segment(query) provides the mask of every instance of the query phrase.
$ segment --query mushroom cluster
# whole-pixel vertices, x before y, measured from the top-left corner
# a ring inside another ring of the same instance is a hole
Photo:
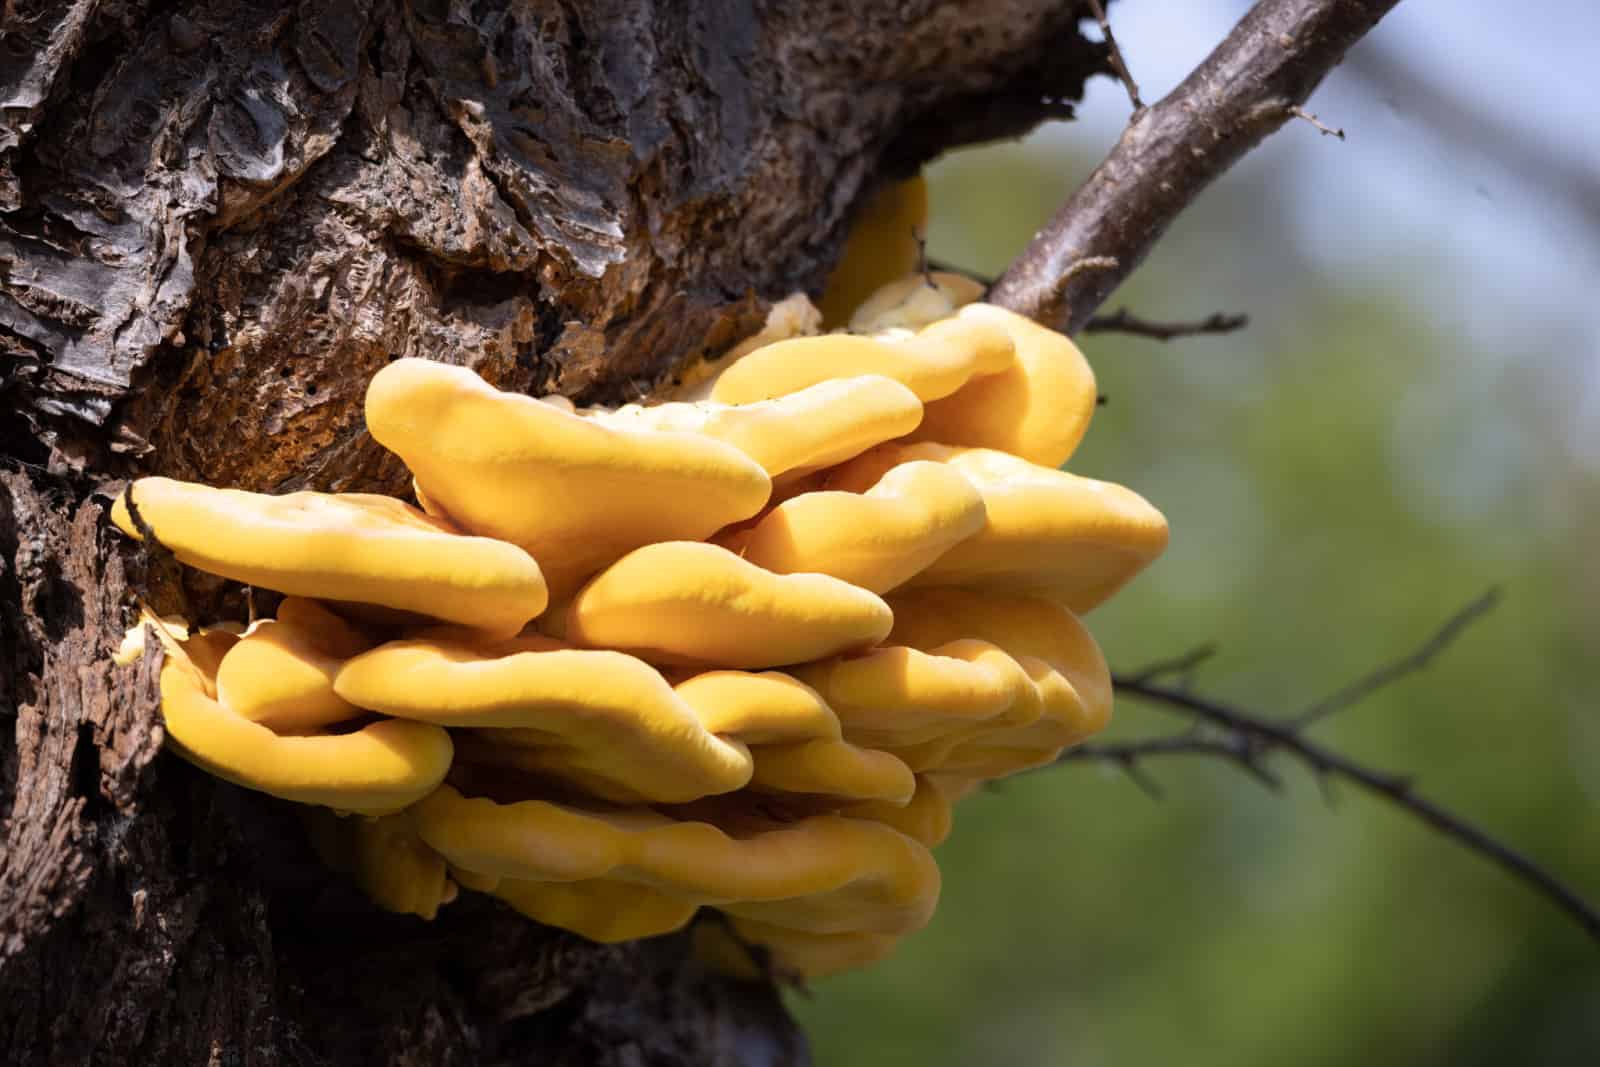
[[[172,641],[160,682],[168,738],[183,756],[222,779],[317,808],[313,839],[384,908],[430,917],[462,889],[494,895],[525,915],[606,942],[678,931],[704,906],[720,910],[733,943],[765,946],[779,968],[814,976],[875,960],[932,917],[941,879],[931,851],[951,830],[951,805],[982,782],[1046,763],[1107,723],[1112,697],[1106,662],[1078,616],[1107,599],[1165,548],[1163,516],[1129,489],[1061,472],[1096,407],[1093,374],[1069,339],[978,299],[982,290],[959,275],[916,275],[881,288],[855,310],[846,332],[776,339],[710,368],[695,399],[603,410],[500,392],[466,367],[402,358],[375,375],[366,396],[367,429],[411,469],[419,508],[386,496],[301,492],[276,497],[144,477],[119,498],[112,518],[132,538],[152,537],[188,566],[285,594],[274,618]]]

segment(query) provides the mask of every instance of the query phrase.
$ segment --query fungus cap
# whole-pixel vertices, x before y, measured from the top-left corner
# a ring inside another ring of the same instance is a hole
[[[751,753],[755,768],[749,788],[759,792],[801,794],[904,805],[911,800],[916,788],[915,778],[904,763],[889,753],[861,747],[839,739],[818,739],[796,743],[752,747]]]
[[[1053,469],[1068,459],[1086,431],[1096,405],[1097,392],[1093,372],[1072,340],[1007,310],[981,303],[962,307],[957,320],[1004,328],[1015,346],[1015,362],[1003,372],[973,379],[953,394],[925,405],[924,421],[912,437],[916,440],[998,449]]]
[[[864,337],[845,333],[781,340],[748,353],[723,370],[712,387],[710,399],[727,404],[748,404],[797,392],[825,381],[865,374],[886,376],[908,387],[925,405],[955,393],[975,378],[997,375],[1011,367],[1016,357],[1011,333],[993,321],[956,318],[932,323],[917,334]]]
[[[880,822],[918,841],[927,847],[934,848],[946,840],[952,828],[952,803],[946,787],[933,777],[917,774],[915,791],[910,801],[903,805],[877,800],[848,805],[840,810],[840,815]]]
[[[183,563],[226,578],[293,595],[363,603],[468,625],[493,634],[512,635],[546,608],[548,592],[538,564],[520,548],[489,538],[460,535],[449,525],[395,499],[379,495],[302,492],[273,496],[152,477],[138,479],[112,507],[112,520],[129,536],[143,540],[126,504],[129,495],[145,524]]]
[[[566,618],[566,636],[576,644],[627,650],[650,662],[707,664],[756,669],[801,662],[875,644],[889,631],[893,617],[880,597],[843,581],[820,574],[775,575],[716,545],[692,542],[666,542],[638,548],[591,580],[571,601]]]
[[[334,690],[353,704],[399,718],[475,730],[459,738],[462,758],[513,766],[567,781],[613,802],[682,802],[743,787],[752,775],[749,751],[706,730],[693,710],[652,666],[618,651],[572,649],[553,639],[531,636],[494,644],[441,635],[393,641],[352,659],[339,671]]]
[[[792,929],[739,916],[729,916],[733,932],[743,942],[764,948],[770,953],[773,970],[806,978],[825,977],[876,962],[890,954],[901,939],[893,935],[863,931],[820,933]],[[713,962],[723,961],[720,968],[736,977],[762,978],[766,975],[750,961],[741,967],[737,962],[742,954],[748,962],[748,950],[741,953],[718,952],[704,942],[714,935],[709,932],[701,935],[697,927],[697,954],[703,959],[709,955]]]
[[[376,905],[387,911],[434,919],[439,907],[457,896],[457,886],[448,876],[444,860],[418,839],[405,812],[373,818],[337,816],[327,810],[306,808],[306,820],[314,846],[324,862],[334,869],[346,872]]]
[[[305,731],[358,716],[362,712],[334,692],[334,678],[346,659],[373,644],[341,618],[305,598],[286,597],[276,619],[258,620],[224,656],[215,674],[218,700],[232,712],[282,734]]]
[[[865,744],[908,745],[1006,716],[1018,699],[1014,679],[981,662],[900,645],[886,645],[859,656],[835,657],[793,667],[789,672],[818,691],[839,718],[846,738]]]
[[[957,586],[1038,592],[1060,601],[1077,614],[1087,612],[1113,595],[1162,553],[1170,537],[1165,517],[1138,494],[1122,486],[1039,466],[998,450],[923,444],[887,444],[835,470],[833,479],[847,488],[871,480],[879,470],[911,460],[940,461],[967,479],[981,495],[986,513],[981,528],[949,549],[905,582],[904,587]]]
[[[534,881],[567,882],[604,878],[647,886],[686,901],[715,904],[730,912],[822,932],[863,929],[896,934],[924,926],[936,905],[939,885],[938,867],[922,845],[882,824],[821,814],[763,829],[744,827],[735,835],[707,822],[679,820],[644,809],[593,809],[535,799],[503,804],[484,797],[468,798],[446,784],[418,803],[412,812],[420,835],[453,865],[488,874]]]
[[[772,745],[841,737],[838,719],[816,691],[787,675],[773,670],[757,673],[729,670],[713,670],[693,675],[674,686],[675,693],[696,712],[702,726],[711,733],[734,738],[748,745]]]
[[[765,514],[754,526],[733,534],[721,543],[749,562],[779,574],[806,572],[827,574],[878,594],[899,586],[984,527],[984,499],[965,476],[938,463],[909,462],[890,469],[863,493],[840,491],[805,492],[785,500]]]
[[[879,375],[861,375],[822,382],[783,396],[740,406],[714,402],[675,402],[649,406],[631,405],[611,411],[587,411],[583,416],[603,426],[619,429],[690,432],[734,446],[761,465],[772,478],[793,477],[847,460],[878,444],[912,432],[922,419],[922,405],[915,394],[895,380]]]
[[[950,588],[934,588],[896,593],[891,598],[897,620],[890,639],[915,648],[936,648],[967,636],[995,644],[1027,669],[1055,717],[1071,723],[1066,731],[1079,740],[1103,728],[1109,720],[1113,695],[1109,668],[1094,638],[1072,612],[1049,599],[1007,593]]]
[[[850,318],[849,331],[858,334],[872,334],[892,329],[918,330],[932,323],[953,316],[961,307],[981,299],[985,291],[983,284],[965,276],[951,272],[935,271],[912,273],[882,286],[856,308]]]
[[[395,720],[377,721],[351,733],[281,737],[266,727],[237,716],[208,694],[203,676],[183,659],[169,657],[161,672],[162,709],[167,733],[184,757],[214,775],[241,786],[302,803],[322,805],[342,811],[376,815],[396,812],[431,792],[443,780],[454,751],[449,735],[438,726]]]
[[[864,201],[848,233],[838,262],[828,277],[819,305],[828,328],[842,324],[862,301],[884,284],[915,269],[922,256],[922,236],[928,216],[928,193],[925,179],[919,174],[903,181],[884,183]]]
[[[766,503],[772,484],[759,464],[731,445],[696,434],[611,428],[533,398],[498,391],[468,369],[417,359],[401,359],[384,367],[373,379],[366,394],[367,427],[376,440],[405,460],[428,504],[471,530],[522,546],[547,565],[550,582],[560,594],[627,551],[655,541],[703,538],[724,525],[752,516]]]
[[[699,905],[643,885],[600,878],[573,882],[543,882],[508,878],[499,880],[491,893],[520,913],[545,924],[572,931],[592,941],[606,944],[664,935],[681,929],[694,917]]]

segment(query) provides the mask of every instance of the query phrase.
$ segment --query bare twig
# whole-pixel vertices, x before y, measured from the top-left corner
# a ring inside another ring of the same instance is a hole
[[[1139,88],[1128,67],[1117,43],[1101,0],[1089,0],[1090,8],[1095,16],[1109,50],[1109,59],[1113,69],[1125,88],[1135,113],[1141,111],[1145,106],[1141,100]]]
[[[1346,135],[1343,129],[1326,125],[1314,114],[1300,106],[1296,105],[1288,108],[1290,115],[1308,123],[1325,136],[1333,136],[1342,141],[1346,139]]]
[[[1093,316],[1084,323],[1081,333],[1118,332],[1150,338],[1164,342],[1175,338],[1205,334],[1222,334],[1236,331],[1248,325],[1249,315],[1216,312],[1201,320],[1190,322],[1158,323],[1146,320],[1132,314],[1124,307],[1111,314]]]
[[[1416,650],[1402,658],[1385,664],[1312,705],[1293,720],[1295,728],[1303,730],[1324,718],[1359,703],[1364,698],[1410,674],[1422,670],[1451,645],[1469,626],[1497,606],[1501,596],[1499,588],[1491,588],[1445,622]]]
[[[1280,783],[1264,760],[1278,750],[1295,757],[1313,773],[1326,801],[1334,802],[1333,783],[1344,779],[1382,796],[1470,850],[1484,856],[1556,904],[1596,940],[1600,940],[1600,911],[1549,871],[1464,818],[1417,794],[1409,778],[1372,769],[1304,736],[1304,729],[1325,717],[1351,707],[1378,690],[1425,667],[1459,637],[1464,630],[1495,607],[1500,599],[1499,589],[1490,589],[1451,617],[1414,650],[1342,688],[1297,717],[1286,719],[1269,718],[1213,699],[1195,695],[1188,689],[1188,677],[1216,651],[1210,644],[1130,673],[1113,675],[1116,691],[1187,714],[1196,725],[1187,733],[1079,746],[1062,754],[1056,762],[1110,762],[1127,772],[1147,793],[1160,797],[1160,786],[1138,770],[1145,758],[1169,755],[1201,755],[1224,758],[1274,789]],[[1159,681],[1175,675],[1183,679],[1178,685]]]
[[[1208,185],[1289,118],[1351,46],[1375,26],[1399,0],[1260,0],[1216,49],[1179,87],[1158,103],[1135,114],[1111,153],[1005,272],[989,295],[989,300],[1056,328],[1075,333],[1142,259],[1171,222]],[[1101,256],[1116,258],[1118,268],[1065,278],[1070,265]]]
[[[1216,655],[1219,647],[1213,642],[1208,642],[1178,656],[1156,661],[1127,676],[1135,680],[1144,682],[1153,681],[1166,676],[1176,674],[1188,679],[1196,668]]]
[[[1297,726],[1273,720],[1169,686],[1120,677],[1116,679],[1117,691],[1193,716],[1238,735],[1256,740],[1262,747],[1281,750],[1296,757],[1322,780],[1343,779],[1381,796],[1461,845],[1483,856],[1547,898],[1600,942],[1600,911],[1537,862],[1501,842],[1476,825],[1415,792],[1411,779],[1371,769],[1299,734]]]
[[[1089,761],[1115,764],[1137,782],[1149,794],[1158,799],[1164,794],[1158,782],[1139,773],[1141,760],[1168,755],[1208,755],[1228,760],[1275,792],[1282,788],[1281,780],[1261,760],[1267,749],[1239,735],[1212,737],[1191,733],[1145,738],[1132,741],[1085,744],[1064,752],[1057,758],[1057,763]]]

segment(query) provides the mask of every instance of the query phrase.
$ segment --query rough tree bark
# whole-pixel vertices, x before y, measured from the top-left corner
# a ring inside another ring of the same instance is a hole
[[[435,923],[379,914],[311,857],[289,806],[213,782],[162,751],[154,655],[125,670],[108,661],[131,617],[131,588],[192,616],[242,615],[236,589],[139,558],[104,522],[105,501],[128,477],[151,472],[258,490],[404,490],[401,468],[362,431],[360,395],[371,372],[401,354],[467,364],[501,387],[601,400],[648,393],[685,360],[752,330],[773,298],[820,283],[854,207],[872,183],[957,143],[1015,133],[1068,107],[1105,58],[1077,29],[1086,5],[1045,0],[881,4],[618,0],[489,3],[388,0],[15,0],[0,21],[0,717],[10,729],[0,748],[0,1056],[14,1063],[308,1063],[793,1064],[808,1056],[772,989],[716,981],[687,961],[682,938],[605,949],[533,924],[481,899],[449,906]]]

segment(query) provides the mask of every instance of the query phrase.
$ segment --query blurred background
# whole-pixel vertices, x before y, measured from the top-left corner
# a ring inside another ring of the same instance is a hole
[[[1290,715],[1425,640],[1446,618],[1492,585],[1505,599],[1431,667],[1317,727],[1313,736],[1372,766],[1416,775],[1421,790],[1600,899],[1600,570],[1600,217],[1600,128],[1595,110],[1600,8],[1588,0],[1520,6],[1455,0],[1407,0],[1325,82],[1309,109],[1349,134],[1344,143],[1294,121],[1206,193],[1109,304],[1154,319],[1199,319],[1216,310],[1250,315],[1246,331],[1162,343],[1108,334],[1081,337],[1108,401],[1069,470],[1134,486],[1167,513],[1175,535],[1167,557],[1089,620],[1114,667],[1123,671],[1215,641],[1221,650],[1198,674],[1196,690],[1266,714]],[[823,1067],[918,1065],[1589,1065],[1600,1061],[1600,951],[1572,922],[1521,884],[1398,809],[1347,786],[1327,797],[1296,764],[1276,758],[1288,789],[1274,795],[1232,766],[1192,755],[1148,762],[1165,795],[1152,800],[1116,769],[1082,762],[1024,776],[966,801],[939,856],[946,880],[937,919],[888,961],[793,997]],[[1098,80],[1075,123],[947,158],[932,169],[931,256],[984,274],[997,274],[1116,139],[1130,106],[1116,82]],[[1175,86],[1249,6],[1238,0],[1167,4],[1121,0],[1109,12],[1131,69],[1151,103]],[[1184,719],[1120,699],[1114,737],[1179,731]]]

